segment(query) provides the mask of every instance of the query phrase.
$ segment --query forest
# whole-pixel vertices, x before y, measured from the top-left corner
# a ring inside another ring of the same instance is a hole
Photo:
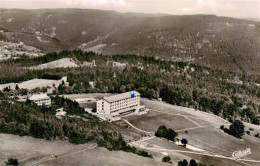
[[[46,53],[68,49],[68,50],[79,49],[86,51],[93,50],[97,46],[103,45],[104,47],[95,51],[104,55],[123,54],[134,54],[171,60],[181,60],[209,66],[215,68],[248,73],[259,73],[260,69],[260,59],[259,53],[260,43],[259,39],[260,29],[260,23],[255,21],[211,15],[182,15],[177,16],[169,15],[151,15],[148,17],[144,14],[122,13],[107,11],[80,9],[52,9],[48,11],[36,10],[2,10],[0,21],[1,27],[10,32],[1,33],[3,41],[11,41],[18,44],[21,41],[27,45],[33,46],[41,50]],[[35,37],[39,35],[39,31],[42,39],[49,42],[42,42]],[[5,21],[9,18],[14,18],[12,25]],[[56,27],[55,36],[52,36],[52,27]],[[62,20],[71,26],[65,26],[59,22]],[[52,18],[45,20],[51,12]],[[80,32],[85,32],[84,36]]]
[[[136,55],[117,55],[107,56],[90,52],[83,52],[78,49],[73,51],[62,51],[58,53],[49,53],[44,56],[35,58],[22,57],[21,59],[7,60],[0,63],[1,67],[9,70],[4,70],[0,75],[0,83],[19,82],[35,78],[59,78],[66,75],[70,84],[67,86],[62,85],[53,92],[57,94],[74,93],[120,93],[132,90],[136,90],[140,92],[142,96],[151,99],[155,99],[162,98],[162,100],[172,104],[193,108],[208,112],[211,112],[228,120],[231,122],[238,118],[242,120],[256,124],[260,124],[259,110],[260,112],[260,92],[259,87],[260,79],[259,75],[232,72],[228,71],[220,70],[186,62],[176,62],[149,57]],[[55,69],[33,70],[25,69],[27,67],[52,61],[67,57],[73,58],[80,63],[95,60],[97,67],[60,68]],[[126,67],[113,67],[112,62],[118,62],[126,65]],[[95,83],[93,88],[89,83],[90,81]],[[18,72],[9,72],[11,71],[20,71]]]

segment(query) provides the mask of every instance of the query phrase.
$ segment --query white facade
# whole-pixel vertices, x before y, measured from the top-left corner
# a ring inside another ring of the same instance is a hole
[[[33,102],[39,106],[50,106],[51,104],[51,98],[45,94],[35,94],[33,95],[28,99]]]
[[[121,116],[124,116],[134,114],[139,114],[139,110],[142,108],[144,108],[144,106],[140,106],[140,93],[131,91],[133,92],[128,92],[112,96],[108,97],[104,97],[103,99],[97,101],[96,107],[97,111],[97,116],[105,120],[113,121],[118,120],[119,120]]]
[[[60,109],[56,109],[56,115],[54,115],[58,118],[60,118],[66,116],[67,112],[63,110],[65,109],[63,108],[58,108]]]

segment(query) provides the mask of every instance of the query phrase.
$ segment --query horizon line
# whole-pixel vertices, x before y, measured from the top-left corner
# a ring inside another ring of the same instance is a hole
[[[119,13],[124,14],[137,14],[150,15],[154,15],[171,16],[186,16],[203,15],[211,16],[222,17],[231,18],[240,19],[244,19],[252,21],[260,21],[260,16],[259,18],[257,17],[251,18],[253,17],[236,17],[220,15],[212,14],[199,13],[193,14],[178,14],[160,13],[152,13],[146,12],[148,13],[142,12],[133,12],[127,11],[129,12],[124,12],[113,10],[100,9],[90,8],[77,8],[59,7],[55,8],[56,7],[52,8],[0,8],[0,13],[2,9],[7,10],[26,10],[30,11],[31,10],[54,10],[65,9],[82,10],[92,10],[103,11]]]

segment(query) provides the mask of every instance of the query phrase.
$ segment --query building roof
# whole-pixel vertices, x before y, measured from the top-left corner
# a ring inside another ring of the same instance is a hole
[[[107,97],[104,97],[103,99],[110,103],[116,101],[129,98],[136,96],[140,96],[140,93],[136,91],[129,91],[131,92],[127,92],[116,95],[111,96]]]
[[[39,100],[46,100],[51,98],[45,94],[35,94],[33,95],[28,99],[30,100],[34,100],[32,101]]]

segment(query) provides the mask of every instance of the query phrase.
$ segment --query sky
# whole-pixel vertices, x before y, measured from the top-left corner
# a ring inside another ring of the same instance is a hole
[[[203,14],[213,14],[219,16],[224,16],[242,18],[256,18],[260,19],[260,0],[0,0],[0,8],[18,8],[27,9],[50,8],[74,8],[93,9],[112,10],[125,13],[126,12],[145,13],[154,14],[158,13],[165,14],[180,15]]]

